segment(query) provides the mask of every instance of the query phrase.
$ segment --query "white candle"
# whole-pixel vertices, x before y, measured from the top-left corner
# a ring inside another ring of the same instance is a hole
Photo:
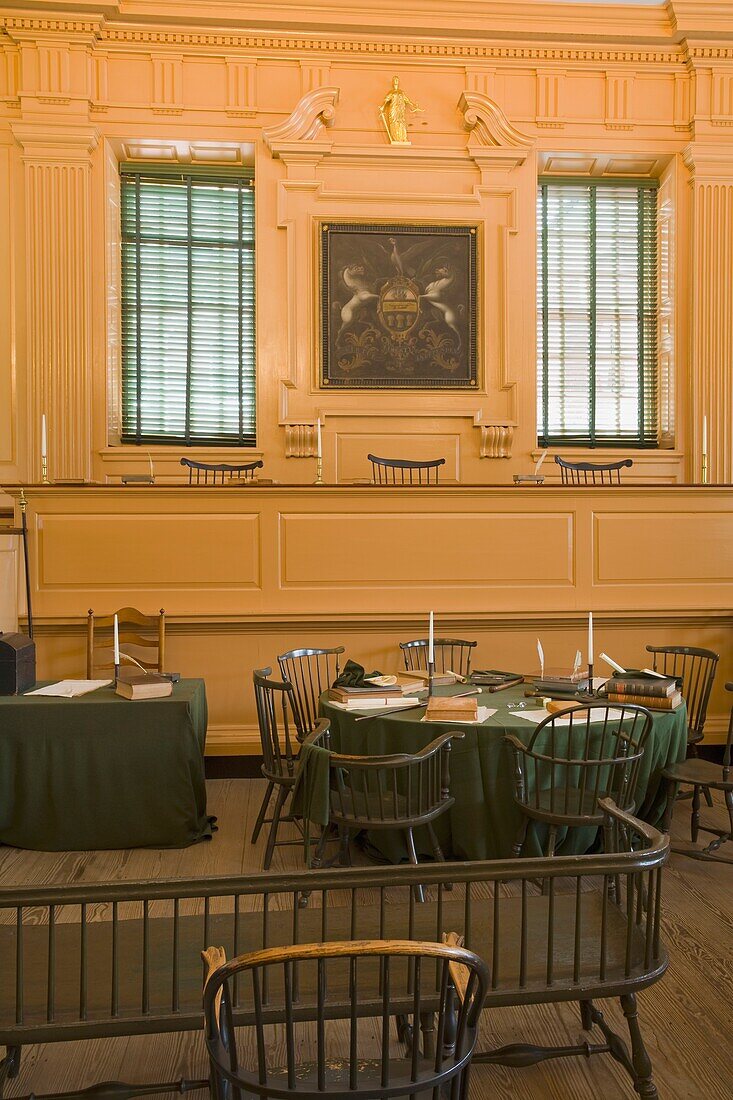
[[[42,413],[41,438],[41,455],[44,460],[47,456],[47,434],[46,415]]]
[[[322,442],[321,425],[321,421],[318,417],[317,424],[317,458],[322,461]]]
[[[114,646],[114,664],[117,668],[120,663],[119,640],[118,617],[115,613],[114,618],[113,632]]]
[[[593,664],[594,659],[593,644],[593,619],[592,612],[589,612],[588,621],[588,661],[589,665]]]
[[[429,619],[429,634],[428,657],[428,663],[433,665],[434,661],[434,612],[430,610]]]
[[[707,417],[708,416],[704,415],[702,425],[702,451],[703,455],[707,456],[708,443],[707,434]]]

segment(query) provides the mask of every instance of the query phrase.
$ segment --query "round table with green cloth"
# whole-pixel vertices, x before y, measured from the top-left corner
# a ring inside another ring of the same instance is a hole
[[[504,741],[504,734],[511,733],[527,744],[536,726],[521,715],[523,710],[541,709],[539,700],[525,699],[523,686],[477,696],[478,704],[497,711],[482,724],[448,724],[422,721],[424,709],[370,715],[364,722],[355,719],[366,712],[346,712],[321,699],[321,713],[331,721],[331,749],[341,753],[367,756],[394,753],[416,753],[440,734],[450,730],[460,730],[465,737],[454,741],[450,755],[450,792],[455,801],[450,810],[433,822],[445,855],[460,859],[478,860],[509,857],[521,822],[520,813],[514,802],[514,764],[512,751]],[[673,712],[653,711],[653,726],[645,747],[639,776],[637,815],[657,827],[664,815],[665,797],[661,771],[668,765],[685,759],[687,742],[687,718],[684,704]],[[370,844],[394,863],[407,858],[404,840],[398,833],[374,831],[368,837]],[[575,829],[559,834],[558,854],[576,854],[586,851],[595,841],[596,831]],[[525,855],[541,855],[542,834],[530,828],[524,850]],[[417,848],[426,855],[432,851],[427,838],[416,832]],[[466,688],[436,688],[436,694],[454,694]],[[525,703],[524,709],[509,709],[508,704]]]

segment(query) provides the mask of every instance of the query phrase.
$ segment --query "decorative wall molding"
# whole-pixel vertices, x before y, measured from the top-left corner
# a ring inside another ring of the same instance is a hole
[[[226,58],[227,76],[227,95],[226,110],[228,115],[232,117],[256,117],[257,88],[256,86],[257,68],[256,60],[231,56]]]
[[[91,285],[91,156],[99,137],[93,128],[61,128],[36,125],[18,125],[12,130],[23,151],[26,198],[26,271],[28,347],[28,428],[31,477],[40,475],[40,431],[42,414],[48,417],[49,476],[53,479],[89,479],[91,475],[91,425],[90,421],[92,348]]]
[[[474,144],[488,148],[530,149],[534,143],[534,138],[522,133],[512,125],[500,107],[487,96],[477,92],[467,90],[463,92],[459,101],[459,109],[463,112],[464,126],[470,133],[470,139]]]
[[[610,130],[633,130],[633,121],[631,115],[631,101],[633,86],[633,75],[626,72],[615,72],[607,71],[605,85],[605,127]]]
[[[481,432],[480,457],[484,459],[507,459],[512,457],[512,449],[515,426],[507,424],[479,424]]]
[[[561,119],[561,93],[563,81],[566,74],[564,69],[557,69],[543,68],[536,71],[536,123],[538,127],[548,129],[562,129],[565,124]]]
[[[334,123],[339,93],[338,87],[316,88],[302,96],[288,118],[277,125],[265,128],[262,132],[263,139],[274,157],[280,156],[285,149],[292,151],[292,143],[303,142],[318,142],[327,127],[331,127]]]
[[[181,54],[152,55],[151,59],[153,75],[153,92],[151,104],[151,110],[156,114],[174,115],[181,113],[183,109],[182,94],[182,81],[183,59]]]
[[[285,450],[286,458],[311,458],[317,456],[317,425],[312,422],[297,422],[291,421],[284,424],[286,441]]]
[[[708,428],[708,480],[713,483],[733,482],[733,440],[729,429],[733,418],[733,334],[729,322],[733,299],[733,148],[729,145],[712,147],[695,143],[685,149],[685,159],[693,174],[693,269],[696,273],[692,288],[692,363],[688,388],[691,472],[694,480],[700,479],[702,466],[702,419],[706,415]]]

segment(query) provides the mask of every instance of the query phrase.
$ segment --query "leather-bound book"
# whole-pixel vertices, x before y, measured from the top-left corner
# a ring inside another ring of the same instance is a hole
[[[116,693],[124,698],[132,700],[162,698],[172,695],[173,683],[167,678],[155,673],[146,673],[137,669],[131,670],[124,669],[119,672],[116,682]]]

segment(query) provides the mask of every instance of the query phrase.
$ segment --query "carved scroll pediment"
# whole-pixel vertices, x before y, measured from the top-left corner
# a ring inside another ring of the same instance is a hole
[[[465,129],[469,131],[468,145],[472,155],[484,159],[490,158],[496,162],[497,167],[514,167],[523,162],[534,144],[534,139],[518,130],[507,118],[504,112],[494,101],[484,94],[472,91],[464,91],[459,101],[459,108],[463,114],[463,122]]]
[[[335,118],[335,109],[339,96],[339,89],[335,87],[322,87],[311,90],[301,98],[287,119],[277,125],[265,128],[263,132],[263,137],[273,156],[277,156],[282,145],[298,142],[317,142],[322,136],[326,128],[333,125]]]

